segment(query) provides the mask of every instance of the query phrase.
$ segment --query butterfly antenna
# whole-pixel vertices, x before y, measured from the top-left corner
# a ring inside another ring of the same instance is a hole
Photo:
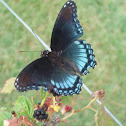
[[[21,52],[42,52],[40,51],[18,51]],[[35,32],[32,30],[32,31],[39,42],[40,42]]]
[[[18,51],[21,52],[42,52],[40,51]]]

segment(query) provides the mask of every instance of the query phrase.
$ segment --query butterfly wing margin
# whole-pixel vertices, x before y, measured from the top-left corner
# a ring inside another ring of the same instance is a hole
[[[70,73],[66,72],[63,70],[58,66],[57,65],[53,66],[49,59],[46,57],[42,58],[41,58],[34,61],[25,67],[18,76],[15,81],[15,87],[18,91],[23,92],[29,90],[39,90],[41,86],[42,87],[43,87],[45,91],[47,91],[53,88],[53,89],[57,94],[62,95],[68,95],[79,94],[81,90],[82,82],[81,78],[79,76],[75,75],[71,75]]]
[[[23,92],[29,90],[39,90],[42,85],[44,89],[45,90],[49,90],[50,86],[51,86],[50,81],[51,75],[53,70],[51,66],[52,66],[51,62],[49,61],[47,57],[43,57],[45,58],[41,58],[34,61],[25,67],[18,76],[15,81],[15,87],[18,91]]]
[[[90,72],[87,70],[91,67],[94,68],[97,63],[94,58],[95,56],[93,50],[94,49],[92,49],[90,44],[84,42],[86,41],[83,40],[79,40],[75,41],[70,45],[68,47],[65,51],[65,52],[62,53],[62,56],[67,58],[73,62],[79,69],[81,73],[82,75],[82,73],[86,75],[86,74]]]
[[[53,30],[51,40],[51,47],[52,51],[59,51],[63,50],[62,51],[71,43],[79,38],[83,35],[83,30],[80,24],[78,19],[77,18],[77,8],[75,2],[71,0],[72,1],[67,1],[62,8],[56,20]]]

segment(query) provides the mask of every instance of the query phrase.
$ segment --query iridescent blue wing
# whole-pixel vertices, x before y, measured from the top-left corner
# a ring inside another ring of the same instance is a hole
[[[83,30],[80,24],[78,19],[77,18],[77,9],[76,5],[74,1],[70,0],[71,1],[66,2],[62,8],[56,20],[53,30],[51,40],[51,47],[52,51],[57,51],[55,52],[62,51],[70,44],[74,41],[78,39],[78,38],[82,36],[83,32]]]
[[[24,91],[31,90],[39,90],[42,85],[45,90],[49,90],[49,89],[51,85],[50,86],[50,81],[51,75],[53,71],[51,62],[49,61],[47,57],[43,57],[45,58],[41,58],[34,61],[25,67],[18,76],[16,80],[14,86],[15,84],[16,89],[22,92]]]
[[[62,53],[62,57],[68,58],[70,60],[79,68],[80,72],[86,75],[89,71],[87,70],[91,67],[94,68],[97,63],[96,62],[94,58],[95,57],[94,54],[93,49],[92,49],[90,44],[84,42],[86,41],[82,40],[78,40],[76,41],[75,41],[70,45],[66,48],[65,52]]]
[[[29,90],[39,90],[41,86],[42,87],[43,87],[45,91],[47,91],[51,89],[53,89],[57,94],[62,95],[66,95],[79,94],[79,93],[81,90],[82,81],[80,77],[76,75],[73,75],[62,70],[59,66],[55,65],[52,65],[52,64],[48,58],[49,57],[43,57],[45,58],[41,58],[34,61],[25,67],[18,76],[15,81],[15,84],[14,84],[17,90],[21,91],[21,92]]]
[[[58,94],[63,95],[68,95],[79,94],[81,90],[82,83],[82,79],[77,75],[72,75],[72,74],[68,72],[63,70],[57,66],[55,66],[54,70],[55,68],[54,74],[52,74],[51,83],[53,86],[54,91]]]

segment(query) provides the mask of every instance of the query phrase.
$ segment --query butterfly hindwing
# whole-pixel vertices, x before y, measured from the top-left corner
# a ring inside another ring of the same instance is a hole
[[[81,90],[82,83],[82,79],[78,76],[77,75],[73,75],[70,73],[63,70],[57,66],[56,65],[54,69],[55,69],[54,73],[55,72],[52,76],[51,83],[53,84],[53,88],[55,92],[61,95],[68,95],[79,94]]]
[[[95,58],[94,53],[92,49],[90,44],[84,42],[86,41],[83,40],[77,40],[75,41],[70,45],[68,47],[62,55],[62,56],[67,58],[73,62],[75,64],[76,64],[80,71],[82,73],[86,75],[88,73],[88,69],[91,67],[94,68],[97,63],[96,62],[94,58],[94,56]]]
[[[78,39],[78,38],[82,36],[83,32],[83,30],[80,24],[78,19],[77,18],[77,9],[76,5],[74,1],[70,0],[71,1],[67,1],[62,8],[56,20],[53,30],[51,40],[51,47],[52,51],[62,51],[70,44],[74,41]]]
[[[73,75],[63,70],[59,66],[55,65],[53,66],[48,57],[43,57],[45,58],[41,58],[34,61],[25,67],[18,76],[15,82],[15,86],[17,90],[21,91],[21,92],[29,90],[39,90],[41,86],[42,87],[43,87],[46,92],[52,88],[57,94],[62,95],[68,95],[79,94],[79,93],[81,90],[82,81],[80,77],[76,75]]]
[[[49,61],[47,57],[43,57],[45,58],[41,58],[34,61],[25,67],[18,76],[15,82],[15,86],[17,90],[21,91],[21,92],[29,90],[39,90],[42,85],[44,89],[47,90],[50,88],[50,81],[51,75],[53,70],[51,66],[52,66],[51,62]]]

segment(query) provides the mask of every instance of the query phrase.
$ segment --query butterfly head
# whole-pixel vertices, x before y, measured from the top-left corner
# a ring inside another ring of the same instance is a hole
[[[49,51],[47,50],[45,50],[41,52],[41,57],[48,57],[48,55]]]

